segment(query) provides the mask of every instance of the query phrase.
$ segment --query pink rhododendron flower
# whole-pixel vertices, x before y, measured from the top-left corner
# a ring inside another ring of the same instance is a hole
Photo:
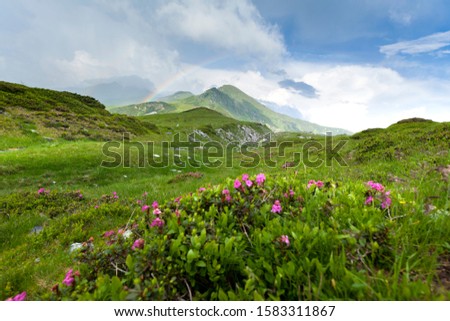
[[[164,221],[162,220],[158,217],[157,218],[153,220],[150,226],[151,227],[162,227],[164,225]]]
[[[149,211],[147,210],[151,207],[147,205],[143,205],[141,208],[142,212],[144,212]]]
[[[286,235],[282,235],[280,238],[280,240],[281,242],[286,244],[288,246],[290,245],[290,241],[288,236]]]
[[[115,231],[113,230],[111,230],[106,232],[102,235],[106,238],[108,238],[114,235],[115,233]]]
[[[23,301],[25,300],[27,295],[26,291],[23,292],[19,294],[18,294],[12,298],[9,298],[5,301]]]
[[[242,176],[242,180],[245,181],[247,181],[249,179],[249,175],[247,174],[243,174]]]
[[[242,185],[239,179],[236,179],[234,183],[234,187],[235,189],[239,189]]]
[[[271,212],[274,213],[281,213],[282,208],[280,204],[279,200],[275,200],[275,201],[272,207]]]
[[[222,192],[223,195],[229,195],[230,193],[231,192],[227,189],[224,189]]]
[[[44,193],[45,191],[45,189],[44,188],[40,188],[37,193],[40,194]]]
[[[158,202],[156,201],[155,200],[152,204],[153,209],[157,209],[159,206]]]
[[[384,190],[384,186],[382,184],[371,181],[369,181],[368,180],[367,185],[370,187],[375,190],[379,192],[383,192]]]
[[[365,205],[369,205],[372,204],[374,199],[373,196],[369,195],[366,199],[365,201]]]
[[[316,181],[316,185],[318,188],[322,188],[324,185],[324,184],[321,180],[317,180],[319,181]]]
[[[307,185],[308,190],[311,186],[315,186],[319,188],[319,189],[323,187],[324,185],[324,183],[320,180],[316,181],[314,180],[310,180]]]
[[[158,216],[162,213],[160,209],[159,208],[155,208],[157,209],[154,209],[153,214],[157,216]]]
[[[63,279],[62,283],[68,286],[72,286],[75,280],[74,277],[73,271],[74,270],[70,269],[65,276],[64,281]]]
[[[135,241],[132,246],[132,250],[138,249],[142,249],[143,248],[145,243],[144,239],[141,238],[136,240]]]
[[[258,186],[264,185],[262,184],[265,182],[266,178],[264,174],[262,173],[261,173],[257,175],[256,178],[256,182]]]
[[[250,180],[246,180],[245,182],[248,188],[249,186],[249,188],[252,187],[253,183],[251,180]]]

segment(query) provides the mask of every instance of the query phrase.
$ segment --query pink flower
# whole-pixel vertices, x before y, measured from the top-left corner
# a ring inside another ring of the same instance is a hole
[[[150,226],[151,227],[162,227],[164,225],[164,221],[162,220],[158,217],[157,218],[153,220]]]
[[[245,182],[248,188],[250,188],[253,184],[254,183],[250,180],[246,180]]]
[[[182,198],[180,195],[179,197],[175,198],[175,202],[179,204]]]
[[[149,211],[147,210],[151,207],[147,205],[145,205],[141,207],[142,212],[144,212]]]
[[[264,185],[262,184],[265,182],[266,178],[264,174],[262,173],[261,173],[257,175],[256,178],[256,182],[258,186]]]
[[[156,201],[155,200],[152,204],[153,209],[157,209],[159,206],[158,202]]]
[[[120,197],[116,194],[118,193],[114,191],[113,193],[113,197],[114,199],[118,199]]]
[[[12,298],[9,298],[5,301],[23,301],[25,300],[27,295],[26,291],[23,292],[19,294],[18,294]]]
[[[372,204],[374,199],[373,196],[369,195],[366,199],[365,201],[365,205],[369,205]]]
[[[289,194],[292,198],[295,194],[295,193],[292,189],[289,191]]]
[[[176,217],[179,218],[180,217],[180,213],[179,209],[176,209],[175,212]]]
[[[243,174],[242,176],[242,180],[245,181],[247,181],[249,179],[249,175],[247,174]]]
[[[157,216],[158,216],[162,213],[160,209],[159,208],[155,208],[157,209],[154,209],[153,214]]]
[[[310,180],[307,185],[308,190],[311,186],[316,184],[316,181],[314,180]]]
[[[242,185],[239,179],[236,179],[234,183],[234,187],[235,189],[239,189]]]
[[[206,190],[206,188],[202,187],[197,190],[200,192],[202,192]]]
[[[44,188],[40,188],[37,193],[40,194],[44,193],[45,191],[45,189]]]
[[[232,199],[230,195],[226,195],[225,200],[228,202],[230,202]]]
[[[222,192],[223,195],[229,195],[230,193],[231,192],[227,189],[224,189]]]
[[[390,207],[391,203],[392,203],[391,199],[387,196],[386,195],[381,205],[382,208],[384,209],[388,207]]]
[[[288,246],[290,245],[290,241],[288,236],[286,235],[282,235],[280,238],[280,240],[281,242],[286,244]]]
[[[63,279],[62,283],[68,286],[72,286],[75,280],[73,275],[73,271],[74,270],[70,269],[65,276],[64,281]]]
[[[280,204],[279,200],[275,200],[275,201],[272,207],[271,212],[274,213],[281,213],[282,208]]]
[[[377,191],[382,192],[384,191],[384,186],[382,184],[371,181],[368,181],[367,184],[368,186]]]
[[[324,185],[324,184],[321,180],[317,180],[319,181],[316,181],[316,185],[318,188],[322,188]]]
[[[146,192],[144,192],[143,195],[143,197],[147,197],[148,193]]]
[[[132,250],[138,249],[142,249],[143,248],[145,243],[144,239],[141,238],[136,240],[135,241],[132,246]]]
[[[106,238],[108,238],[114,235],[115,233],[115,231],[113,230],[111,230],[106,232],[102,235]]]
[[[97,209],[100,207],[97,205],[96,204],[94,208]]]

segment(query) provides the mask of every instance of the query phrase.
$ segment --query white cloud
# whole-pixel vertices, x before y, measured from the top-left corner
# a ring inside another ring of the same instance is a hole
[[[282,36],[275,26],[265,23],[254,6],[251,2],[238,0],[225,1],[217,0],[207,2],[197,0],[191,1],[182,0],[170,2],[157,11],[160,19],[167,27],[173,37],[186,37],[198,43],[210,45],[220,49],[229,50],[238,54],[243,54],[267,58],[280,58],[286,51],[283,42]]]
[[[399,54],[418,54],[431,52],[445,47],[450,46],[450,31],[442,32],[436,33],[423,37],[413,40],[407,41],[403,41],[388,45],[382,46],[380,48],[380,52],[388,56],[391,56]]]

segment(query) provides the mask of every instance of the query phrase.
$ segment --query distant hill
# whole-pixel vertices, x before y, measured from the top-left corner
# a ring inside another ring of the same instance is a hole
[[[162,101],[157,101],[155,102],[149,102],[138,104],[133,104],[121,107],[116,107],[107,109],[112,113],[123,114],[130,116],[141,116],[155,114],[161,114],[173,112],[177,111],[174,106]]]
[[[169,140],[176,133],[181,133],[184,140],[190,134],[196,141],[209,141],[236,142],[240,143],[247,142],[257,142],[263,139],[264,135],[272,131],[264,125],[258,123],[241,121],[226,116],[216,111],[204,107],[200,107],[177,113],[158,114],[140,117],[138,118],[144,122],[149,122],[153,124],[157,124],[160,133],[164,138],[164,134]]]
[[[212,88],[199,95],[193,95],[184,91],[184,94],[176,94],[165,100],[166,102],[175,107],[174,111],[183,111],[198,107],[206,107],[218,111],[224,115],[230,117],[240,120],[261,123],[268,126],[271,130],[276,131],[310,132],[317,134],[324,134],[329,131],[335,134],[350,134],[350,132],[344,129],[334,128],[322,126],[306,121],[275,112],[265,106],[256,100],[235,87],[230,85],[226,85],[219,88]],[[134,113],[133,108],[139,105],[132,105],[125,108],[112,110],[110,111],[118,112],[130,115]]]
[[[109,113],[101,103],[91,97],[68,92],[61,92],[47,89],[33,88],[21,85],[0,81],[0,136],[9,137],[19,142],[25,142],[31,139],[47,139],[62,138],[71,140],[83,138],[97,140],[109,140],[121,138],[124,131],[136,135],[143,135],[155,127],[143,123],[136,119],[123,115],[114,115]]]

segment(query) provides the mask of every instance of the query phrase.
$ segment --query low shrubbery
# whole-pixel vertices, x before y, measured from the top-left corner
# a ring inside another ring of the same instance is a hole
[[[448,216],[424,216],[422,209],[414,202],[406,203],[400,195],[375,182],[339,182],[301,179],[295,176],[266,178],[263,173],[252,178],[245,174],[235,180],[228,180],[224,186],[207,187],[161,204],[145,195],[128,208],[132,214],[126,224],[98,235],[85,235],[85,242],[79,246],[72,266],[55,286],[41,299],[64,300],[312,300],[337,299],[417,299],[448,298],[448,289],[442,288],[436,275],[437,257],[446,250],[442,231],[449,229]],[[117,193],[90,204],[89,217],[96,211],[109,210],[118,204]],[[425,240],[421,234],[425,228],[428,232]],[[40,237],[49,237],[48,232]]]

